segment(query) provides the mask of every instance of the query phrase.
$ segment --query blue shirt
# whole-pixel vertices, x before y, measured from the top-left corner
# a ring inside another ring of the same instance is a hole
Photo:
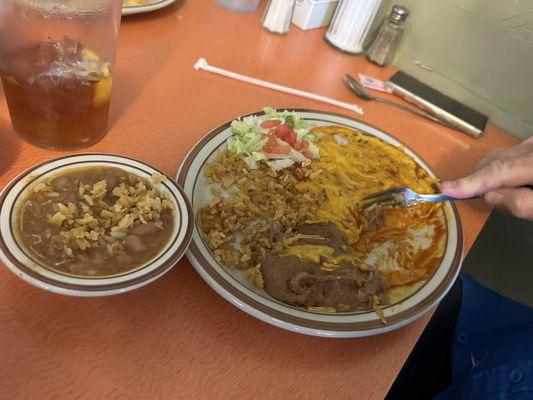
[[[533,309],[504,297],[482,286],[466,275],[462,275],[462,300],[456,328],[452,354],[452,385],[437,397],[438,400],[460,400],[464,399],[475,400],[494,400],[498,399],[515,400],[533,399]]]

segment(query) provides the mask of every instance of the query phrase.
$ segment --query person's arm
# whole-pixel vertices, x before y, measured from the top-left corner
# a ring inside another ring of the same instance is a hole
[[[496,150],[480,161],[474,173],[458,180],[442,182],[440,188],[442,193],[462,198],[479,195],[484,195],[485,202],[502,209],[518,217],[526,219],[533,220],[533,190],[524,186],[533,184],[533,137],[515,146]]]

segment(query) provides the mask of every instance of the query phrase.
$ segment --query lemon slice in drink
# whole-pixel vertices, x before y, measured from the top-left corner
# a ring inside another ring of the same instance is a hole
[[[109,101],[111,92],[112,82],[112,76],[108,74],[108,76],[99,80],[95,85],[95,89],[93,99],[93,106],[99,106]]]

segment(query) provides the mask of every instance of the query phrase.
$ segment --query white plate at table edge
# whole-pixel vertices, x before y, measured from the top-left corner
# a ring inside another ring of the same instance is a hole
[[[445,295],[453,284],[459,272],[463,253],[463,234],[457,210],[453,203],[444,203],[448,234],[445,253],[441,263],[434,273],[422,287],[401,301],[384,309],[388,324],[383,326],[375,312],[332,314],[311,312],[281,303],[249,287],[244,277],[240,278],[216,261],[202,239],[201,234],[195,222],[192,241],[187,253],[188,259],[199,274],[215,291],[232,304],[249,314],[263,321],[290,331],[316,336],[341,338],[370,336],[394,330],[413,322],[435,306]],[[230,135],[230,120],[212,130],[197,143],[188,153],[181,164],[176,177],[178,183],[184,190],[192,205],[194,214],[205,201],[200,204],[195,204],[195,194],[200,190],[207,191],[205,185],[197,185],[197,180],[203,180],[201,172],[205,163],[225,142]],[[377,128],[356,119],[339,114],[314,110],[294,109],[306,120],[325,125],[341,125],[357,129],[371,135],[378,137],[395,146],[400,147],[432,176],[436,175],[423,160],[403,143]],[[261,115],[262,111],[247,115]]]
[[[128,6],[123,6],[122,11],[122,16],[125,16],[154,11],[168,6],[174,3],[177,0],[159,0],[161,1],[152,2],[144,4]]]

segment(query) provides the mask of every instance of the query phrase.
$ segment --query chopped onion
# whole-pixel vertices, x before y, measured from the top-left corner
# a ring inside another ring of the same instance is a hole
[[[266,159],[268,160],[275,159],[290,159],[289,152],[289,154],[285,154],[267,153],[262,153],[264,154]]]
[[[309,161],[309,159],[301,154],[301,153],[293,149],[292,148],[289,154],[289,155],[291,159],[297,162],[304,162]]]
[[[248,156],[244,158],[244,160],[248,167],[253,170],[257,169],[258,167],[256,160],[251,156]]]
[[[290,145],[290,144],[277,137],[276,136],[277,144],[280,145],[284,145],[288,146],[293,147],[291,146]]]
[[[269,166],[269,167],[276,171],[278,171],[286,168],[289,167],[294,164],[294,161],[290,159],[279,159],[281,160],[271,161],[266,161]]]
[[[333,137],[335,141],[338,145],[343,146],[347,145],[350,142],[347,139],[339,135],[335,134]]]

